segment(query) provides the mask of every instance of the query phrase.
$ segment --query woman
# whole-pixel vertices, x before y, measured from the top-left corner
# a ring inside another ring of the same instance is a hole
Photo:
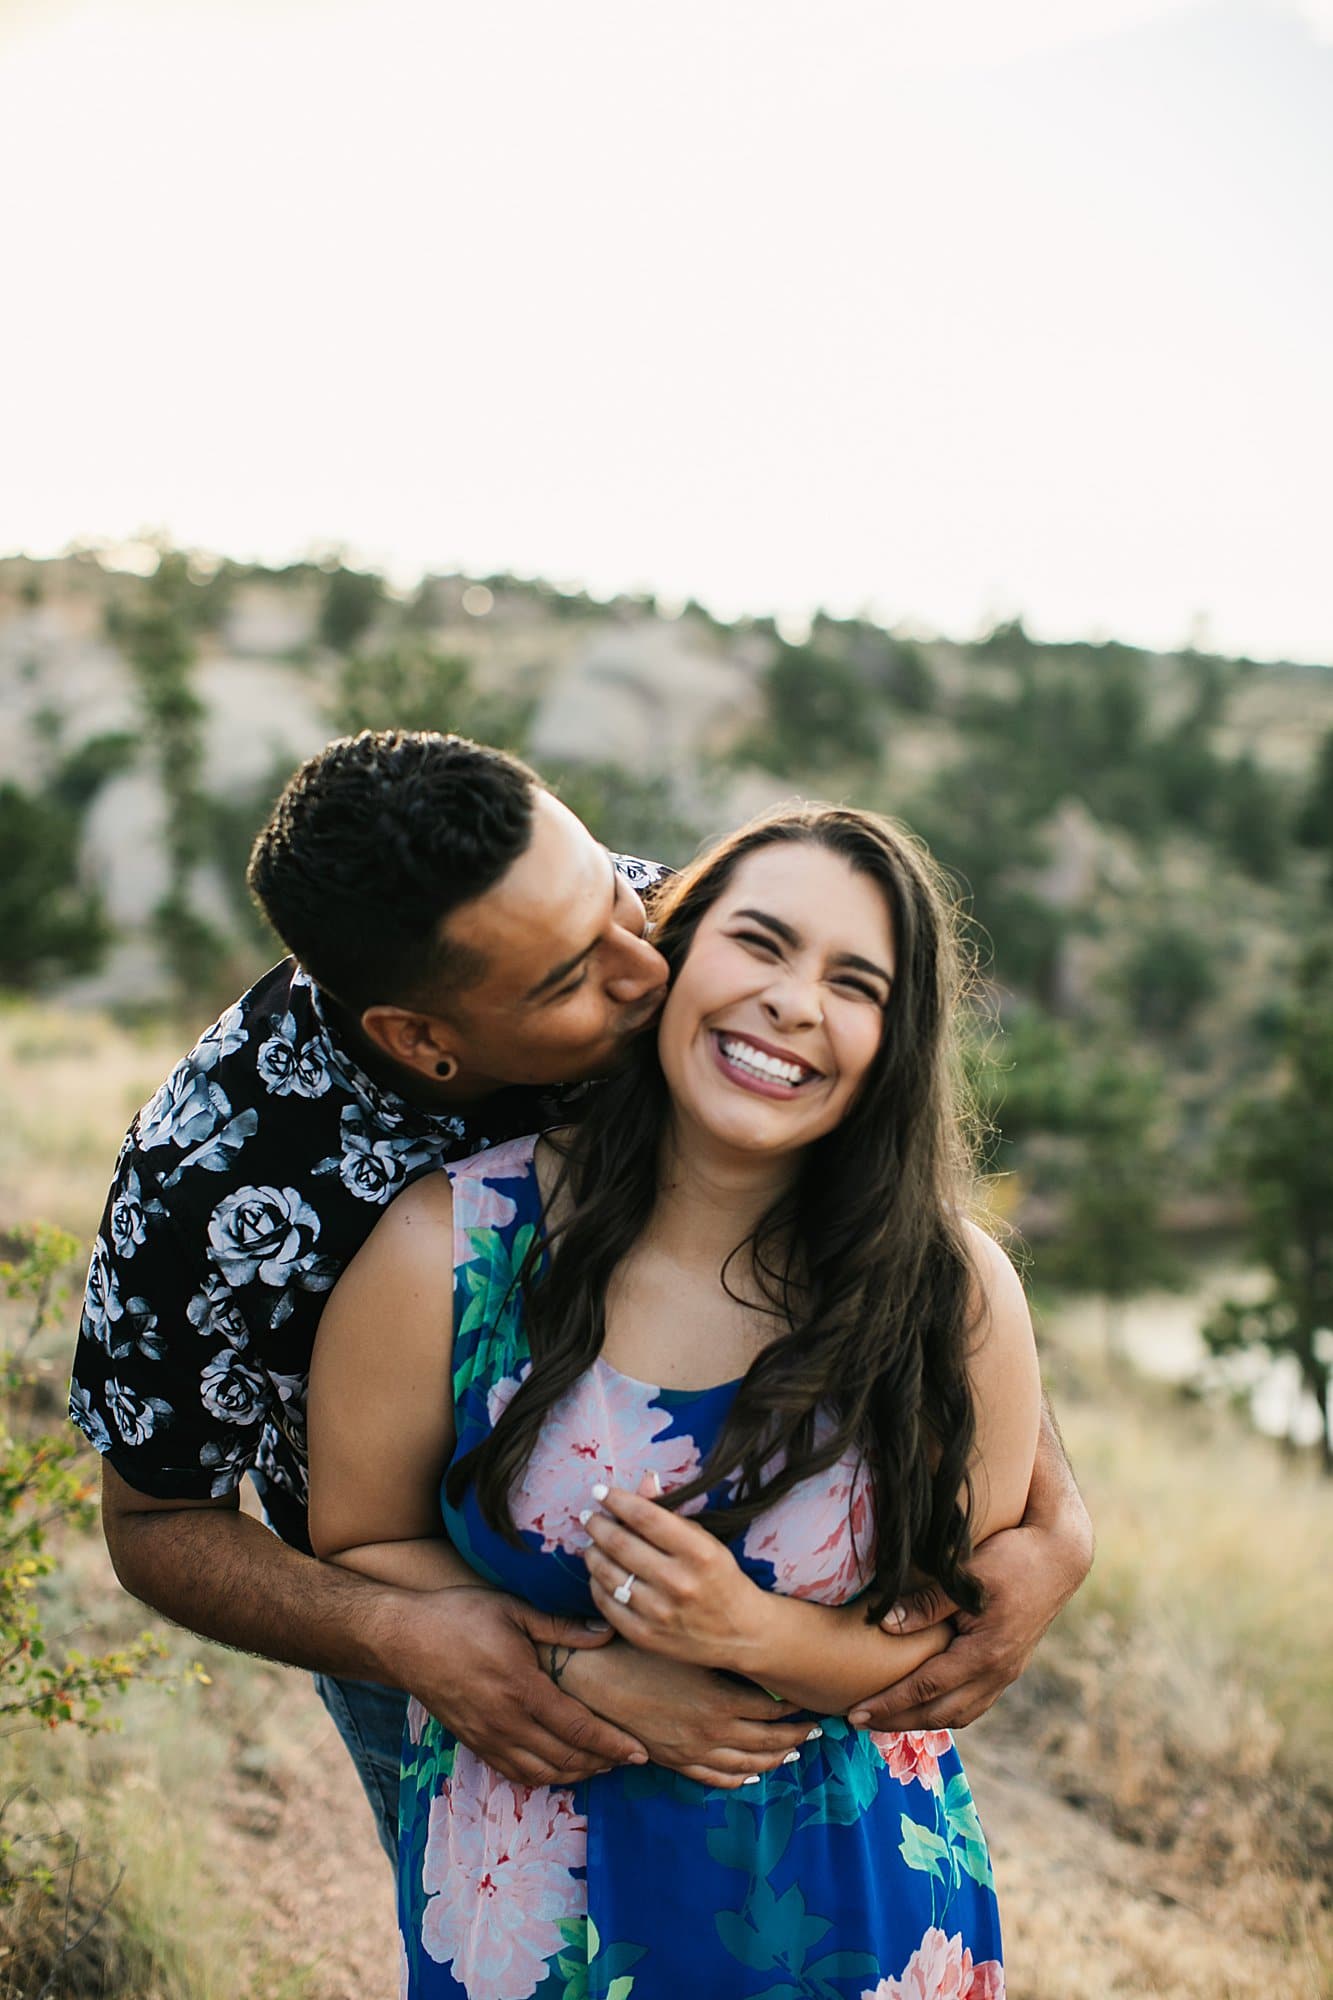
[[[311,1532],[320,1555],[419,1589],[489,1582],[553,1611],[601,1615],[638,1657],[659,1659],[688,1701],[694,1675],[736,1672],[811,1713],[809,1740],[780,1763],[730,1758],[685,1777],[652,1763],[612,1770],[571,1788],[516,1785],[414,1708],[404,1748],[399,1902],[406,1994],[492,2000],[770,2000],[810,1993],[831,2000],[992,2000],[1004,1991],[991,1863],[949,1734],[871,1738],[849,1728],[845,1712],[947,1644],[945,1629],[904,1639],[881,1623],[913,1575],[926,1573],[975,1606],[968,1551],[1021,1516],[1035,1451],[1039,1390],[1030,1322],[1012,1267],[960,1210],[967,1188],[950,1083],[957,968],[946,902],[922,853],[886,820],[850,810],[802,807],[756,821],[670,883],[654,935],[673,972],[657,1038],[558,1142],[519,1140],[419,1182],[388,1210],[325,1310],[311,1383]],[[599,1655],[550,1650],[551,1676],[632,1731],[634,1715],[598,1702]]]

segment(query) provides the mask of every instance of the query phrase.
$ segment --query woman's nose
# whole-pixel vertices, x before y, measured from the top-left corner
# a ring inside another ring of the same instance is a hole
[[[822,1000],[818,983],[797,978],[785,978],[771,983],[762,997],[762,1004],[768,1017],[775,1025],[790,1030],[821,1025],[823,1020]]]

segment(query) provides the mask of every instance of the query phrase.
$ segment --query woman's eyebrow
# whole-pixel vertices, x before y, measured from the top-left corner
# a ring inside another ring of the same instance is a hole
[[[791,948],[798,949],[805,943],[801,934],[784,921],[762,911],[746,908],[734,912],[736,918],[757,922],[772,932]],[[861,970],[878,978],[891,988],[893,984],[893,976],[883,967],[855,953],[836,953],[832,963]]]

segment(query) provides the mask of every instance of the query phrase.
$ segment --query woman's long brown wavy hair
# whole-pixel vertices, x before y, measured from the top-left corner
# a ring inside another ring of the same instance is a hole
[[[877,1530],[867,1618],[880,1618],[918,1570],[942,1583],[960,1605],[979,1608],[980,1589],[967,1572],[971,1494],[967,1468],[976,1433],[966,1369],[971,1266],[961,1232],[970,1179],[955,1043],[955,1022],[964,982],[951,898],[939,870],[912,836],[883,816],[846,808],[809,805],[778,810],[747,825],[671,879],[659,896],[653,939],[675,975],[702,920],[748,854],[782,842],[828,849],[879,886],[891,913],[897,966],[879,1048],[848,1116],[802,1155],[795,1183],[732,1254],[748,1252],[779,1332],[751,1363],[706,1465],[664,1503],[676,1507],[726,1481],[732,1498],[698,1517],[724,1539],[735,1536],[796,1484],[831,1467],[850,1446],[861,1451],[874,1484]],[[603,1087],[569,1142],[561,1171],[567,1218],[533,1247],[521,1274],[533,1368],[488,1438],[451,1468],[447,1485],[455,1505],[471,1481],[487,1523],[517,1541],[508,1499],[554,1406],[593,1362],[603,1345],[608,1285],[653,1211],[670,1104],[653,1036],[646,1036],[624,1070]]]

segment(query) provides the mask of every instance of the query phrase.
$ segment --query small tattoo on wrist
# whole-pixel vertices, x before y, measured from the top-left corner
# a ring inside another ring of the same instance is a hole
[[[548,1651],[547,1672],[554,1685],[560,1687],[561,1678],[569,1663],[574,1649],[557,1645],[551,1644]]]

